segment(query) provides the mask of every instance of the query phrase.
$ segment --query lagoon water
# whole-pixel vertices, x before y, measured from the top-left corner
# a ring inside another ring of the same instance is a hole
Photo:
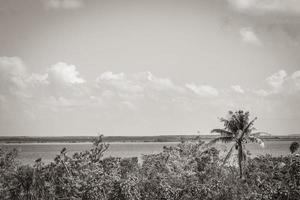
[[[10,150],[16,148],[19,152],[18,156],[18,160],[23,164],[31,164],[38,158],[42,158],[43,162],[48,163],[52,161],[56,155],[58,155],[63,147],[67,147],[68,155],[72,155],[73,153],[82,151],[90,149],[93,145],[90,143],[18,143],[20,144],[13,143],[10,144],[0,144],[0,148],[4,150]],[[104,156],[129,157],[137,157],[141,158],[145,154],[149,154],[158,153],[162,151],[164,146],[175,145],[179,143],[175,142],[125,142],[123,143],[115,142],[110,144],[110,146]],[[247,148],[251,153],[252,156],[268,154],[271,154],[275,156],[285,155],[289,153],[289,146],[292,141],[265,141],[265,147],[263,148],[256,144],[247,144]],[[218,145],[218,149],[226,151],[229,147],[228,145],[220,144]]]

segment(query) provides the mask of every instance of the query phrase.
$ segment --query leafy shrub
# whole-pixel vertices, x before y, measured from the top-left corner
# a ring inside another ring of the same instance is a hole
[[[244,179],[238,178],[240,172],[236,166],[224,165],[219,151],[215,148],[209,148],[200,141],[182,142],[172,147],[165,147],[159,154],[144,155],[140,164],[137,158],[131,158],[103,157],[104,152],[108,149],[108,144],[103,143],[101,137],[94,144],[92,149],[69,156],[64,148],[52,163],[44,164],[40,158],[31,166],[18,164],[15,160],[17,155],[16,151],[6,153],[0,150],[0,199],[20,200],[18,199],[31,200],[81,199],[86,200],[100,199],[107,200],[214,200],[227,200],[238,199],[249,200],[288,199],[293,200],[300,199],[300,156],[292,155],[283,157],[261,156],[247,159],[244,170]]]

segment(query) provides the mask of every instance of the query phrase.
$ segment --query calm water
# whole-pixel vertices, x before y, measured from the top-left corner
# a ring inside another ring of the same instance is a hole
[[[63,147],[66,147],[69,155],[72,155],[73,153],[83,151],[91,148],[93,144],[89,143],[30,143],[28,144],[22,143],[20,144],[0,144],[0,148],[5,150],[9,150],[14,148],[18,149],[19,153],[18,158],[23,164],[29,164],[34,162],[38,158],[42,158],[44,162],[51,162],[56,155],[60,152]],[[163,146],[175,145],[178,143],[173,143],[145,142],[128,142],[126,143],[111,143],[109,148],[105,155],[106,156],[129,157],[140,157],[144,154],[158,153],[163,150]],[[248,144],[247,147],[255,157],[255,155],[271,154],[275,156],[284,155],[289,154],[289,146],[292,141],[265,141],[265,148],[261,148],[259,145],[253,144]],[[226,150],[228,148],[224,145],[220,144],[218,148],[222,150]]]

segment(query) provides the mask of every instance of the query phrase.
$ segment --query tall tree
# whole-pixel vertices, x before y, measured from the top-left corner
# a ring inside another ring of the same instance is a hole
[[[221,135],[208,143],[209,146],[218,142],[229,143],[234,143],[228,152],[225,158],[223,163],[225,164],[232,154],[234,147],[237,151],[237,156],[240,175],[241,179],[243,175],[243,171],[242,164],[246,158],[245,143],[252,142],[257,143],[264,147],[263,141],[258,137],[262,134],[266,134],[267,133],[258,132],[252,133],[256,129],[252,126],[257,118],[250,120],[249,116],[249,112],[245,112],[241,110],[235,112],[229,111],[227,118],[221,118],[220,120],[224,125],[224,129],[213,129],[210,133],[218,133]]]

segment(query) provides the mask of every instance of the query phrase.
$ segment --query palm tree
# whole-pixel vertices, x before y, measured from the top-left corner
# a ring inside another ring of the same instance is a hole
[[[209,146],[218,142],[230,143],[234,142],[233,146],[229,150],[223,162],[224,165],[230,157],[234,149],[234,148],[238,151],[237,155],[240,175],[241,179],[243,175],[242,162],[246,159],[245,144],[249,142],[259,143],[262,147],[264,145],[263,141],[258,137],[264,133],[259,132],[251,133],[256,129],[252,126],[257,118],[256,117],[250,121],[249,118],[249,112],[245,112],[241,110],[235,112],[229,111],[228,114],[229,114],[227,118],[221,118],[220,121],[224,123],[224,129],[213,129],[210,133],[218,133],[221,135],[208,143]]]
[[[295,153],[299,148],[299,146],[300,146],[298,142],[292,142],[289,148],[290,148],[290,150],[291,154]]]

